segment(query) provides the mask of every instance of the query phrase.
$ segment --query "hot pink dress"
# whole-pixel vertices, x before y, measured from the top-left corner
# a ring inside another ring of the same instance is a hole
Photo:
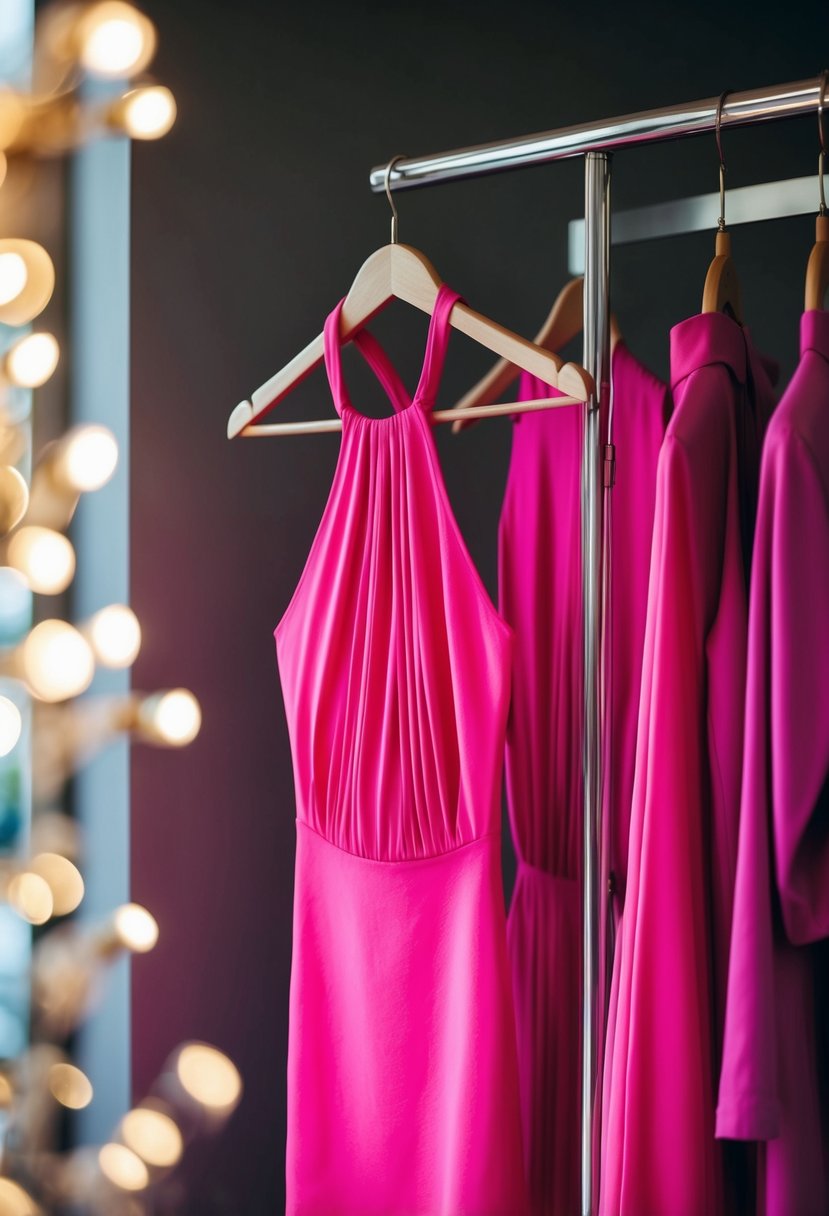
[[[340,372],[340,305],[325,322],[325,360],[335,404],[344,422],[340,455],[328,502],[299,585],[276,631],[276,645],[291,740],[297,800],[297,847],[288,1067],[287,1212],[297,1214],[411,1216],[515,1215],[525,1210],[516,1058],[500,862],[500,786],[510,685],[511,631],[496,612],[470,559],[447,498],[429,420],[449,333],[449,314],[459,296],[442,286],[431,321],[422,376],[412,400],[370,334],[355,340],[383,383],[397,412],[379,420],[363,416],[350,403]]]
[[[506,769],[509,810],[518,862],[517,881],[507,921],[515,1003],[526,1158],[533,1213],[560,1216],[580,1211],[580,1033],[582,789],[581,715],[582,705],[580,487],[583,411],[575,407],[515,417],[510,467],[499,532],[500,608],[514,630],[513,697],[507,733]],[[607,787],[612,837],[606,848],[617,881],[614,907],[623,899],[632,770],[658,453],[667,418],[667,389],[620,342],[613,352],[614,432],[618,455],[612,543],[617,591],[611,609],[615,662],[612,696],[613,729],[618,739]],[[553,390],[531,377],[523,375],[518,395],[523,399],[547,395]]]
[[[737,1216],[737,1160],[725,1162],[714,1138],[714,1096],[721,1052],[739,813],[746,640],[746,569],[751,547],[760,441],[775,400],[768,371],[737,323],[721,313],[695,316],[671,330],[671,363],[674,412],[660,453],[629,846],[627,892],[617,940],[604,1073],[603,1168],[599,1210],[607,1216]]]
[[[742,801],[723,1060],[716,1125],[720,1137],[767,1141],[759,1151],[758,1216],[825,1216],[829,1207],[829,753],[829,311],[809,311],[801,317],[801,362],[770,424],[764,447],[751,587]]]

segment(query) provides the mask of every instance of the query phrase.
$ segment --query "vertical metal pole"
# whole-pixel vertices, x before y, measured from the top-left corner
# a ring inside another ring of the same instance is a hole
[[[583,737],[583,930],[581,1168],[582,1216],[594,1216],[595,1206],[592,1151],[596,1072],[597,1038],[599,1028],[597,995],[599,926],[598,870],[599,822],[601,810],[601,717],[599,692],[601,623],[601,550],[600,405],[608,393],[610,361],[609,334],[610,166],[608,153],[588,152],[585,158],[584,366],[594,378],[596,391],[585,412],[581,483],[581,512],[584,666]]]

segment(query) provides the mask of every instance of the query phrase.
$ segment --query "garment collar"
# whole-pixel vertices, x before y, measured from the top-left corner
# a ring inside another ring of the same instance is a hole
[[[679,383],[692,373],[702,367],[714,364],[722,364],[729,368],[740,383],[745,385],[747,372],[747,353],[746,338],[740,325],[724,313],[705,313],[693,316],[673,327],[670,334],[671,372],[671,388],[675,391]]]
[[[758,351],[753,344],[749,327],[740,325],[724,313],[696,314],[671,329],[671,389],[675,389],[680,382],[694,371],[706,365],[722,364],[729,368],[739,383],[746,384],[752,374],[752,365],[756,376],[758,367],[762,368],[771,386],[777,385],[781,368],[774,358]]]
[[[801,317],[800,332],[800,348],[802,356],[808,350],[814,351],[829,361],[829,310],[821,310],[815,309],[804,312]]]

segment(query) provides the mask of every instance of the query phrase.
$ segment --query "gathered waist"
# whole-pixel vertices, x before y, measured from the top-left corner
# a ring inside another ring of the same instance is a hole
[[[396,858],[373,857],[344,847],[326,837],[305,821],[297,816],[296,822],[298,834],[301,829],[322,844],[346,857],[367,865],[388,866],[415,866],[438,862],[444,859],[454,858],[465,851],[480,849],[489,849],[500,853],[500,833],[496,831],[484,834],[469,841],[462,842],[452,847],[433,853]]]

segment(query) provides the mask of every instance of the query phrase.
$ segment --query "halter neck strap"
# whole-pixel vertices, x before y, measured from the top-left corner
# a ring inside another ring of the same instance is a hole
[[[396,412],[401,412],[416,403],[427,412],[433,408],[447,350],[450,325],[449,319],[453,306],[462,297],[444,284],[440,287],[430,321],[422,370],[414,398],[410,398],[396,370],[377,339],[367,329],[357,330],[352,339],[384,388]],[[327,317],[324,328],[324,360],[334,403],[339,415],[354,408],[343,378],[341,353],[342,343],[340,330],[343,298]]]
[[[396,412],[406,409],[412,402],[396,370],[377,339],[368,330],[364,329],[355,333],[352,339],[383,387]],[[354,410],[342,373],[340,322],[344,298],[327,317],[324,328],[324,344],[325,364],[335,406],[340,417],[347,408]]]
[[[441,284],[430,321],[424,360],[421,375],[414,397],[424,410],[429,411],[434,407],[447,350],[450,331],[450,315],[455,305],[463,297],[445,284]]]

